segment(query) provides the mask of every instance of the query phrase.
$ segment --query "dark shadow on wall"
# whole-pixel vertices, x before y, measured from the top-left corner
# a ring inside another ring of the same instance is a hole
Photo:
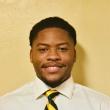
[[[86,56],[85,52],[83,48],[80,44],[77,44],[76,47],[76,61],[73,68],[72,72],[72,76],[73,76],[75,82],[85,85],[86,85],[85,72],[85,66]]]

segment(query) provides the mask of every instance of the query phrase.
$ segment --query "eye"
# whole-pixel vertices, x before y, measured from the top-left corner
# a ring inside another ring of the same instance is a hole
[[[68,48],[66,47],[59,47],[58,49],[59,51],[64,52],[68,51]]]
[[[49,48],[38,48],[37,50],[41,53],[43,53],[49,50],[47,49]]]

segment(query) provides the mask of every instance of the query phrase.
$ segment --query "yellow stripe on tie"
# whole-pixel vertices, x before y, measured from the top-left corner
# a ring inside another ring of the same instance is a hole
[[[58,91],[55,90],[48,90],[46,93],[47,98],[49,95],[54,93]]]
[[[51,104],[47,104],[47,106],[48,110],[56,110]]]

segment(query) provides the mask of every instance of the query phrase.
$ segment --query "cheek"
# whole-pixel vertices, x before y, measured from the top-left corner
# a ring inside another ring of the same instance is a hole
[[[64,57],[66,58],[62,61],[64,61],[66,65],[72,65],[73,63],[73,59],[72,61],[71,57]]]
[[[62,55],[62,60],[65,64],[72,65],[75,61],[76,57],[75,59],[75,54],[70,53],[66,55]]]
[[[36,65],[36,66],[39,65],[39,66],[43,63],[46,58],[45,59],[45,55],[43,55],[34,53],[33,52],[32,56],[31,60],[32,58],[32,63]]]

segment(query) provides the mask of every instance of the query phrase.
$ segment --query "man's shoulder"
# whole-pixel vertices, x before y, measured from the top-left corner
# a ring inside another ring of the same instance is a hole
[[[34,83],[33,85],[34,81],[30,81],[32,82],[27,82],[29,83],[25,84],[21,87],[20,87],[15,90],[11,92],[7,93],[4,95],[0,97],[0,104],[6,103],[4,104],[8,103],[12,103],[10,102],[14,103],[14,101],[19,99],[21,97],[30,96],[28,95],[32,94],[34,87],[33,88]]]
[[[23,109],[28,109],[26,108],[30,109],[27,105],[32,102],[33,98],[35,101],[35,95],[37,87],[36,86],[36,80],[32,80],[34,81],[31,81],[25,84],[21,87],[15,90],[4,95],[0,97],[0,110],[21,110],[21,106]]]
[[[89,99],[95,101],[102,103],[100,102],[109,102],[110,105],[110,97],[102,93],[97,91],[90,88],[76,83],[75,85],[76,87],[80,92],[82,94],[88,98],[89,101]]]

